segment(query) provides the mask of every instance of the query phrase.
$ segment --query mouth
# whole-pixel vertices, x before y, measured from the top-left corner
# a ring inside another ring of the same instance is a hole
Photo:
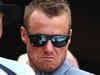
[[[42,60],[48,61],[52,61],[56,59],[55,58],[50,56],[46,57],[42,57]]]

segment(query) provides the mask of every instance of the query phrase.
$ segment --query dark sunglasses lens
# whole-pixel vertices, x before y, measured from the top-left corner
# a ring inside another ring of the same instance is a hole
[[[34,46],[41,47],[45,45],[47,41],[47,37],[43,35],[31,35],[29,36],[31,44]]]
[[[67,36],[55,36],[52,38],[52,42],[55,47],[64,47],[66,44],[67,46],[67,44],[69,37]]]

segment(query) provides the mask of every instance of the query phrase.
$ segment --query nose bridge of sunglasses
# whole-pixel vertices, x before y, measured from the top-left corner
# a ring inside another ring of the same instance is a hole
[[[47,43],[50,42],[52,43],[52,37],[54,36],[50,35],[46,35],[47,37]]]
[[[51,40],[49,38],[48,40],[45,45],[47,46],[45,47],[52,48],[54,46]]]
[[[50,35],[44,35],[42,38],[42,40],[45,39],[45,44],[46,44],[50,41],[51,43],[52,36]]]

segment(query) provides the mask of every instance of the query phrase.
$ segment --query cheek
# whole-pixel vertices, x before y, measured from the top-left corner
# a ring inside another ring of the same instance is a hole
[[[32,47],[34,46],[28,45],[27,48],[27,52],[29,56],[29,58],[33,59],[31,60],[36,59],[37,55],[37,51],[35,50],[38,50]]]
[[[58,56],[59,61],[63,61],[65,58],[67,53],[67,49],[65,48],[61,48],[63,49],[60,49],[58,53],[59,53],[58,55],[59,57]]]
[[[40,57],[41,53],[42,53],[40,49],[32,46],[33,45],[28,45],[27,48],[27,52],[29,56],[29,58],[31,62],[35,62],[36,61],[37,62]]]

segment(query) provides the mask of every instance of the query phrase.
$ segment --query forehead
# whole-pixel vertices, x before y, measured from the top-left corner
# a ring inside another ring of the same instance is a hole
[[[33,33],[37,33],[52,34],[62,34],[63,32],[63,34],[68,32],[69,28],[69,24],[68,26],[69,20],[67,15],[64,11],[63,13],[58,15],[58,16],[49,17],[43,12],[39,10],[34,11],[31,15],[30,15],[28,27],[28,31]]]

